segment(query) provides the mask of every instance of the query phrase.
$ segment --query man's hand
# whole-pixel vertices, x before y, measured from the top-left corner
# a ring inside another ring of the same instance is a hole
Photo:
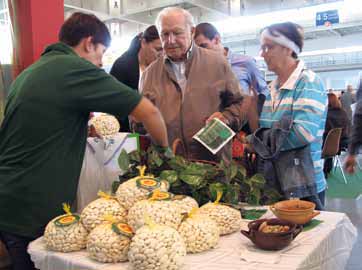
[[[164,147],[168,147],[168,140],[166,126],[164,122],[163,118],[160,112],[147,98],[143,97],[140,102],[131,113],[130,115],[139,121],[143,123],[143,125],[152,138],[155,144]]]
[[[91,124],[92,125],[88,125],[88,135],[86,136],[90,137],[94,137],[101,138],[101,137],[97,132],[94,126]],[[94,113],[92,111],[89,115],[89,120],[90,120],[94,117]]]
[[[94,126],[92,125],[91,124],[88,128],[88,137],[96,137],[101,139],[102,138],[97,132]]]
[[[221,112],[217,112],[213,113],[206,121],[206,124],[208,124],[212,119],[216,118],[220,120],[226,124],[228,125],[229,124],[227,119],[225,117]]]
[[[344,166],[347,172],[347,173],[351,174],[355,173],[356,159],[356,155],[348,155],[345,162]]]

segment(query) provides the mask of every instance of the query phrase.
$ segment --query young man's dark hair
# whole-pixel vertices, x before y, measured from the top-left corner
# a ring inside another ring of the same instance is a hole
[[[195,31],[194,38],[195,38],[201,34],[208,38],[210,40],[214,39],[216,35],[220,36],[220,34],[217,30],[212,24],[208,23],[201,23],[196,26]]]
[[[3,120],[0,131],[0,205],[5,207],[0,207],[0,240],[5,244],[11,259],[13,270],[36,270],[28,252],[29,243],[42,235],[49,221],[63,213],[61,206],[63,202],[75,202],[86,146],[89,114],[94,111],[107,113],[122,118],[129,115],[142,122],[157,145],[168,146],[167,131],[159,110],[148,100],[125,85],[118,82],[101,68],[103,56],[110,41],[109,31],[103,23],[93,15],[74,13],[64,24],[59,35],[61,41],[48,46],[37,61],[19,74],[10,87]],[[30,123],[28,119],[37,119]]]
[[[69,17],[65,22],[61,28],[58,36],[60,41],[72,47],[77,46],[83,38],[92,37],[92,41],[95,45],[99,43],[104,45],[105,47],[109,47],[111,42],[111,36],[108,29],[105,24],[94,15],[77,12]]]

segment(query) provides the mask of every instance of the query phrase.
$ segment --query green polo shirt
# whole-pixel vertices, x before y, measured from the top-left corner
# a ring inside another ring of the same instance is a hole
[[[141,99],[140,95],[115,79],[104,71],[76,54],[70,47],[62,43],[57,43],[48,47],[39,60],[20,74],[11,86],[5,110],[5,117],[0,130],[0,230],[24,236],[35,237],[41,234],[45,226],[53,217],[62,214],[62,202],[74,203],[85,149],[87,133],[87,124],[90,111],[104,112],[121,117],[128,115],[137,105]]]

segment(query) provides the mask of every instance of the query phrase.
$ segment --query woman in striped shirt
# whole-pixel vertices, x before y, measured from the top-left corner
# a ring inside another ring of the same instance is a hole
[[[282,151],[294,149],[309,145],[313,162],[315,179],[318,196],[323,206],[326,186],[326,181],[323,172],[323,159],[321,158],[322,144],[322,136],[324,131],[327,109],[327,93],[320,78],[313,72],[305,67],[304,62],[298,59],[298,54],[302,51],[303,45],[303,30],[299,25],[289,22],[270,25],[263,30],[261,36],[261,55],[264,59],[267,65],[269,70],[275,73],[277,77],[271,84],[271,92],[266,98],[259,121],[260,127],[265,128],[272,128],[274,124],[281,120],[282,115],[287,112],[292,110],[293,122],[290,133],[282,146]]]

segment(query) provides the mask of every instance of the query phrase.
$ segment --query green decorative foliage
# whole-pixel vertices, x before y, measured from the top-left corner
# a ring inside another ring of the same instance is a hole
[[[220,191],[224,194],[225,194],[227,185],[224,183],[218,182],[214,182],[216,183],[210,183],[209,186],[210,197],[211,201],[215,201],[217,197],[217,192]]]
[[[276,202],[281,196],[277,191],[266,186],[265,180],[262,175],[258,174],[248,177],[246,168],[233,160],[230,164],[226,164],[222,161],[217,164],[202,162],[190,161],[180,156],[176,156],[168,149],[150,146],[146,153],[142,151],[129,153],[128,160],[122,152],[119,158],[119,163],[125,166],[129,160],[128,169],[124,175],[120,177],[120,183],[138,175],[136,168],[139,165],[146,165],[148,173],[152,174],[162,180],[166,180],[170,185],[170,191],[175,194],[182,194],[191,196],[197,200],[200,205],[216,199],[217,190],[222,192],[221,202],[232,204],[237,204],[241,201],[256,205]]]
[[[118,158],[118,162],[119,166],[123,171],[127,171],[129,168],[130,163],[130,159],[126,151],[123,149],[120,154]]]
[[[175,156],[173,159],[169,160],[168,164],[173,170],[178,171],[186,169],[186,168],[188,164],[186,160],[183,157],[179,156]]]
[[[160,152],[153,148],[149,148],[147,152],[148,152],[148,158],[147,162],[150,169],[156,168],[160,167],[163,163]]]
[[[308,223],[303,226],[303,232],[305,232],[311,230],[320,224],[324,222],[322,220],[312,219],[312,220],[308,222]]]
[[[131,162],[132,163],[136,162],[137,163],[141,163],[141,152],[138,151],[134,151],[129,154],[129,158]]]
[[[121,183],[120,181],[114,181],[112,184],[111,190],[112,194],[115,194],[118,188]]]
[[[175,184],[178,180],[178,175],[176,171],[172,170],[164,170],[164,172],[163,170],[159,176],[160,179],[163,180],[167,180],[171,186],[172,185]]]
[[[265,214],[268,211],[265,209],[250,209],[248,210],[243,210],[242,213],[242,217],[243,219],[254,220],[261,218],[261,216]]]

